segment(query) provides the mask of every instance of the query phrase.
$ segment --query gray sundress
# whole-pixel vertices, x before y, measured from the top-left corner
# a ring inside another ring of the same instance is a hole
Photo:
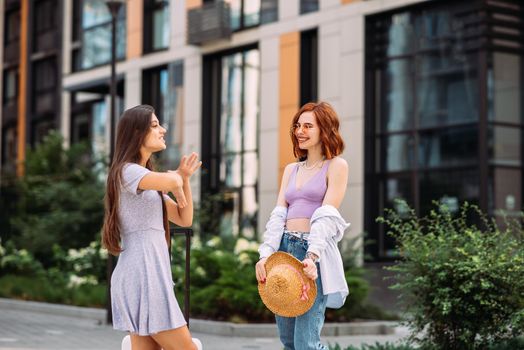
[[[157,191],[151,190],[143,191],[137,188],[140,180],[151,171],[135,163],[129,163],[124,166],[122,173],[122,179],[120,195],[119,212],[123,252],[119,256],[116,267],[111,278],[111,299],[114,329],[125,331],[140,335],[148,335],[184,326],[186,322],[175,297],[172,278],[170,261],[163,224],[162,207],[161,199]]]

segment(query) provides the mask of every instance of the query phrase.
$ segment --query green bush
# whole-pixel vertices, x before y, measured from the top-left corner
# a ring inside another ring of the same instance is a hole
[[[394,320],[398,319],[395,315],[391,315],[378,307],[367,302],[367,297],[371,288],[368,281],[364,277],[366,270],[360,266],[357,257],[361,250],[361,241],[360,237],[355,237],[347,241],[347,248],[344,254],[344,261],[345,275],[349,290],[349,294],[343,307],[339,309],[326,309],[326,321],[331,322],[347,322],[356,319]]]
[[[369,345],[365,344],[361,346],[350,346],[343,348],[338,344],[328,346],[330,350],[413,350],[417,349],[424,350],[433,350],[436,348],[432,346],[417,347],[407,344],[394,344],[387,342],[384,344],[379,344],[378,342],[373,345]],[[508,340],[492,345],[486,347],[486,350],[524,350],[524,338],[514,338],[509,340]]]
[[[193,242],[191,251],[190,280],[190,303],[192,317],[239,322],[274,322],[274,316],[265,306],[259,297],[254,266],[258,260],[257,243],[238,238],[234,245],[229,240],[225,245],[222,239],[216,237],[203,243],[197,239]],[[356,318],[383,317],[384,313],[380,310],[364,303],[369,289],[368,283],[363,279],[363,270],[354,266],[348,261],[349,268],[346,272],[350,293],[343,308],[336,310],[328,309],[326,316],[326,321],[349,321]],[[176,285],[176,297],[183,303],[184,287],[184,241],[177,238],[173,246],[173,260],[172,265],[173,275]],[[234,247],[233,251],[228,250],[224,245]]]
[[[393,287],[401,291],[401,297],[411,315],[408,324],[413,331],[411,340],[427,346],[435,346],[439,349],[486,349],[488,345],[514,338],[523,332],[524,310],[524,240],[522,228],[518,222],[505,222],[502,226],[489,219],[476,207],[465,203],[455,218],[445,205],[436,205],[427,217],[418,218],[412,209],[400,215],[392,210],[386,210],[386,218],[379,218],[380,222],[386,224],[390,233],[395,237],[403,260],[390,269],[396,272],[396,283]],[[400,206],[408,206],[403,201]]]
[[[42,276],[44,273],[44,269],[42,265],[39,261],[35,260],[31,253],[24,249],[18,250],[11,241],[7,242],[5,246],[2,245],[2,241],[0,239],[0,276],[12,274],[27,276]]]
[[[365,344],[359,347],[355,346],[349,346],[345,348],[343,348],[338,344],[329,347],[330,350],[412,350],[416,349],[409,345],[403,344],[400,345],[392,344],[388,342],[384,344],[379,344],[377,341],[377,343],[373,345],[369,345]]]
[[[63,146],[63,138],[56,132],[52,132],[33,150],[29,150],[26,159],[24,176],[9,185],[9,196],[16,204],[16,209],[9,207],[9,237],[3,237],[4,241],[8,239],[12,240],[17,247],[23,247],[35,256],[47,268],[51,263],[53,245],[57,244],[64,249],[85,247],[96,238],[102,224],[104,191],[100,173],[94,169],[101,168],[100,162],[91,155],[87,146],[83,144],[75,144],[66,150]],[[0,221],[6,221],[4,216]]]
[[[0,297],[19,298],[19,299],[69,304],[81,306],[103,307],[106,302],[107,287],[105,281],[105,270],[107,255],[101,250],[99,241],[92,242],[88,247],[77,250],[71,249],[66,253],[56,244],[53,248],[52,266],[45,269],[35,257],[25,249],[17,250],[11,241],[4,246],[0,243]]]
[[[197,239],[191,250],[190,300],[192,317],[219,320],[224,320],[238,322],[270,322],[274,320],[274,316],[263,304],[258,294],[254,266],[258,259],[258,252],[248,247],[244,250],[231,251],[225,250],[220,239],[216,237],[201,245]],[[173,273],[176,286],[176,295],[180,302],[183,303],[184,287],[184,262],[183,243],[175,243],[173,250]]]
[[[97,307],[104,307],[106,302],[107,285],[103,284],[95,285],[86,284],[72,287],[68,287],[67,285],[56,280],[50,279],[44,276],[27,276],[5,275],[0,278],[0,297],[11,298],[26,300],[65,304],[80,306]]]

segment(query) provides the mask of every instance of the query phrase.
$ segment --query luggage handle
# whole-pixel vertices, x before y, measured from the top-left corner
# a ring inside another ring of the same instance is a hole
[[[182,228],[179,227],[175,228],[171,228],[170,231],[171,239],[177,236],[185,236],[185,272],[184,295],[184,317],[187,323],[188,328],[189,326],[190,300],[189,290],[190,288],[190,254],[191,238],[193,235],[193,230],[190,228]],[[170,257],[172,253],[170,250]],[[171,248],[174,246],[171,244]]]

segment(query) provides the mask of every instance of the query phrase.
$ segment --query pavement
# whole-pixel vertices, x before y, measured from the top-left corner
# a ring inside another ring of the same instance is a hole
[[[50,304],[15,301],[3,299],[0,302],[0,350],[34,350],[38,349],[61,350],[120,350],[120,343],[125,333],[113,330],[111,326],[106,324],[98,317],[94,317],[90,309],[64,306],[47,306]],[[190,329],[193,337],[200,338],[206,350],[211,349],[219,350],[262,349],[272,350],[283,349],[276,336],[257,336],[265,333],[256,331],[257,325],[244,326],[241,332],[225,333],[219,330],[222,328],[235,329],[219,323],[203,323],[198,320],[190,320]],[[382,327],[366,328],[361,326],[350,328],[330,328],[340,331],[344,329],[350,330],[344,333],[371,333],[371,329],[382,330],[376,333],[390,333],[382,334],[329,335],[322,337],[324,343],[332,345],[339,344],[343,349],[350,345],[372,344],[379,343],[383,344],[387,342],[395,343],[408,334],[406,329],[390,322],[385,322]],[[258,327],[267,327],[274,327],[272,324]]]

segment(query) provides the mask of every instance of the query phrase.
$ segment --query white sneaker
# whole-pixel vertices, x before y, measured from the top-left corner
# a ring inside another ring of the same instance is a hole
[[[202,350],[203,348],[203,346],[201,342],[198,338],[192,338],[193,343],[196,345],[197,349],[198,350]]]
[[[121,350],[132,350],[131,344],[131,340],[130,335],[127,335],[123,338],[121,346]]]

